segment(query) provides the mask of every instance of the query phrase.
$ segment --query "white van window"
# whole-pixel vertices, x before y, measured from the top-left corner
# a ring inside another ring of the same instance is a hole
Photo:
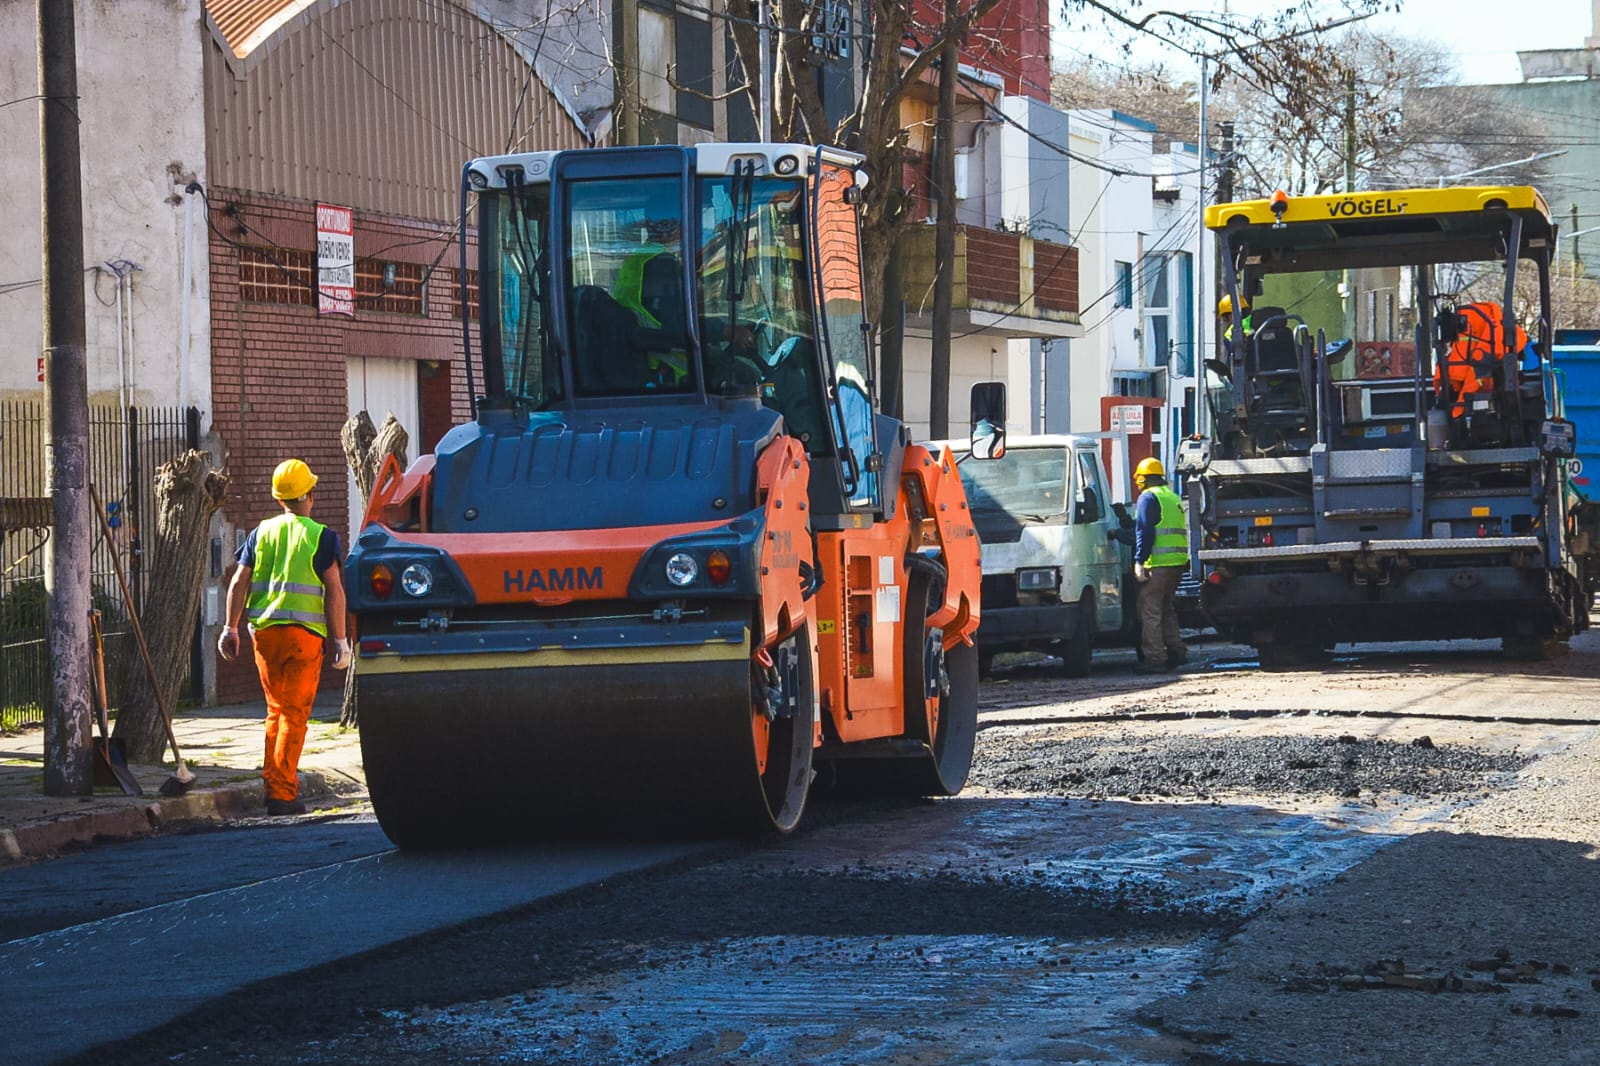
[[[1098,521],[1105,513],[1108,503],[1093,452],[1079,449],[1076,453],[1078,472],[1074,489],[1075,521],[1086,522]]]
[[[1042,518],[1064,514],[1068,490],[1069,470],[1066,451],[1060,448],[1013,448],[1007,450],[1002,458],[985,461],[964,461],[959,466],[971,509],[976,513],[1002,513],[1019,516]]]

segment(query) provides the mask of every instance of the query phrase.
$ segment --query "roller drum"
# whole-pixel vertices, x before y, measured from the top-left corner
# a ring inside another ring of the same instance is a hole
[[[418,656],[387,664],[361,663],[356,680],[365,773],[379,822],[390,838],[403,848],[443,847],[473,842],[611,837],[659,839],[788,830],[798,820],[810,776],[811,708],[767,728],[766,774],[762,775],[755,731],[751,664],[747,645],[689,661],[658,661],[647,648],[579,665],[518,665],[514,656]],[[519,658],[560,662],[565,654],[557,650]]]

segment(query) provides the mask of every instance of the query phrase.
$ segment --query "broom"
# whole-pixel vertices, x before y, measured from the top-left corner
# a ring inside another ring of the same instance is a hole
[[[114,541],[114,536],[95,487],[91,483],[90,493],[108,548],[130,622],[145,667],[152,691],[159,707],[166,734],[176,765],[175,772],[159,788],[160,795],[171,798],[185,795],[196,783],[196,776],[185,765],[174,733],[172,717],[156,673],[144,634]]]

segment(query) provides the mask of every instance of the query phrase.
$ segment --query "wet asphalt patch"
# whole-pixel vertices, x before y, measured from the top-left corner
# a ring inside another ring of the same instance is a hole
[[[971,784],[999,792],[1096,798],[1145,797],[1206,800],[1238,795],[1346,798],[1378,794],[1443,799],[1481,792],[1498,778],[1524,769],[1533,757],[1514,753],[1495,754],[1460,745],[1436,745],[1424,735],[1408,743],[1354,737],[1284,736],[1225,737],[1169,735],[1120,731],[1085,738],[1079,730],[989,728],[980,734]]]

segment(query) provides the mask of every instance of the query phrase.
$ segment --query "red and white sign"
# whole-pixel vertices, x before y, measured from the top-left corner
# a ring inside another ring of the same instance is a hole
[[[1135,435],[1143,433],[1145,428],[1145,407],[1138,405],[1118,405],[1110,408],[1110,431],[1114,433],[1120,431]]]
[[[319,297],[318,314],[354,315],[355,264],[353,248],[353,220],[351,208],[318,203],[316,207],[317,243],[317,269]]]

